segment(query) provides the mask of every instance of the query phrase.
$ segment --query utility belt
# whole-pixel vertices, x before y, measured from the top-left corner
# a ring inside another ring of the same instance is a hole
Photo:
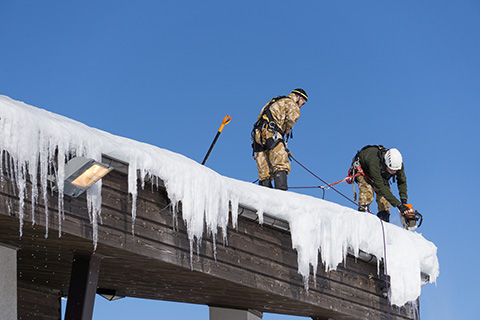
[[[253,152],[260,152],[272,150],[280,143],[285,143],[283,136],[280,132],[275,130],[269,129],[268,124],[259,128],[254,128],[252,131],[252,144]]]

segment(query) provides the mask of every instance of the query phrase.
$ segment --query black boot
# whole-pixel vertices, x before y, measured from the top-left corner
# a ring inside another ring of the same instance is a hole
[[[288,190],[287,177],[287,172],[285,171],[278,171],[280,172],[276,172],[274,178],[275,185],[275,189],[286,190]]]
[[[358,211],[365,212],[370,212],[369,207],[369,205],[360,205],[359,204]]]
[[[266,179],[262,180],[259,180],[259,185],[262,186],[270,188],[273,188],[272,183],[270,179]]]
[[[381,211],[377,213],[377,217],[386,222],[389,222],[390,213],[388,211],[382,210],[384,211]]]

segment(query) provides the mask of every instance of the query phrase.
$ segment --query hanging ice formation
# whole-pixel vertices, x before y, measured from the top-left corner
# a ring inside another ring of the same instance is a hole
[[[219,229],[225,239],[230,209],[232,213],[232,223],[236,224],[239,204],[256,210],[261,223],[265,211],[289,222],[293,247],[298,253],[298,271],[303,277],[307,286],[311,265],[316,272],[319,250],[325,270],[333,270],[346,258],[348,248],[357,256],[360,250],[373,255],[380,261],[384,258],[384,248],[380,221],[370,214],[360,213],[352,209],[305,195],[259,187],[253,184],[225,177],[198,163],[179,154],[150,145],[113,135],[50,112],[27,105],[0,95],[0,148],[6,171],[0,171],[2,182],[6,175],[16,185],[20,202],[20,236],[22,232],[25,199],[30,198],[35,207],[40,197],[47,203],[48,174],[55,174],[59,188],[58,213],[59,237],[61,233],[61,221],[63,214],[63,180],[66,160],[73,155],[101,160],[102,152],[129,163],[128,188],[133,200],[132,219],[134,229],[136,210],[135,204],[139,179],[142,187],[145,176],[157,177],[163,181],[175,212],[180,201],[192,249],[195,242],[199,243],[203,235],[204,225],[215,238]],[[435,245],[416,232],[408,232],[394,225],[385,224],[388,271],[391,281],[391,304],[401,306],[418,298],[421,288],[421,272],[430,276],[430,282],[435,282],[439,272],[439,267]],[[94,188],[88,190],[87,198],[89,217],[94,229],[94,245],[97,243],[97,224],[101,219],[101,184],[97,183]],[[27,191],[27,179],[32,182],[32,189]],[[40,191],[37,187],[37,176],[40,177]]]

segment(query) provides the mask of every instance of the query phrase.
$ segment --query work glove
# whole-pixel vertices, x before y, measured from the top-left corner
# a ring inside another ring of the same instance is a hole
[[[402,203],[397,206],[397,207],[400,212],[403,215],[405,215],[412,209],[410,208],[404,204]]]
[[[408,200],[406,199],[401,199],[401,203],[403,204],[407,204],[408,202]]]

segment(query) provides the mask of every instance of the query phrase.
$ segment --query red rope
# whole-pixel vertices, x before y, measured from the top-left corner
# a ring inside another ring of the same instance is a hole
[[[347,176],[347,177],[343,179],[330,184],[330,186],[332,186],[340,183],[354,178],[360,175],[363,175],[364,174],[363,171],[361,171],[356,174],[352,176]]]

